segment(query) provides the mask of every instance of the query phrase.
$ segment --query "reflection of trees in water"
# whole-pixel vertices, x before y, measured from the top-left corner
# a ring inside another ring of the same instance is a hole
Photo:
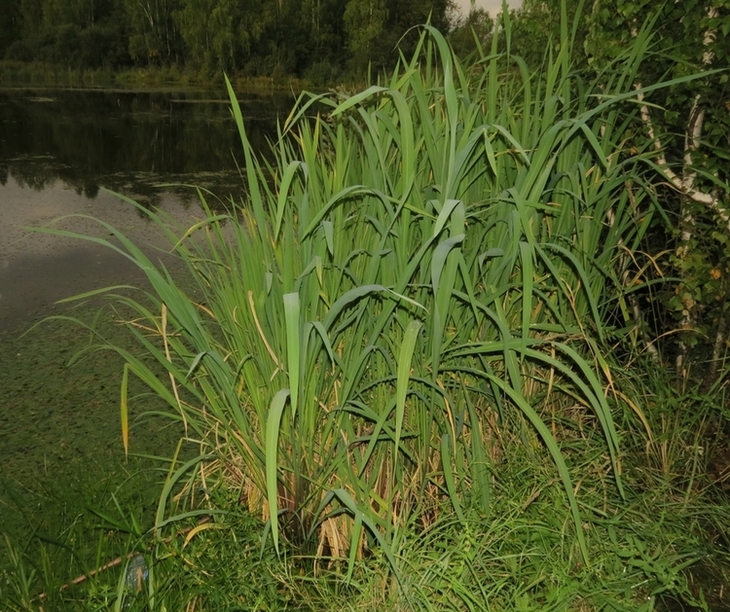
[[[83,187],[81,191],[86,198],[90,199],[94,199],[97,195],[99,190],[99,186],[93,183],[86,183]],[[79,193],[78,188],[76,193]]]
[[[59,180],[79,195],[91,200],[96,198],[101,188],[127,196],[145,208],[152,209],[161,205],[165,194],[175,193],[175,200],[187,207],[200,204],[196,187],[201,187],[212,210],[224,209],[221,200],[227,204],[225,198],[232,196],[237,199],[243,190],[238,172],[199,173],[187,176],[161,176],[154,173],[134,174],[119,173],[101,177],[102,185],[91,181],[88,177],[72,175],[68,168],[54,164],[43,158],[14,159],[8,166],[0,166],[0,183],[4,185],[10,176],[22,187],[40,191],[50,188]]]
[[[49,187],[63,174],[64,168],[58,164],[48,156],[36,157],[22,156],[10,160],[6,167],[8,175],[13,177],[18,184],[22,187],[40,191]]]
[[[57,163],[49,156],[33,157],[24,156],[10,160],[8,164],[3,165],[5,180],[2,181],[3,186],[10,175],[22,187],[40,191],[49,188],[59,179],[74,190],[78,194],[90,199],[96,198],[100,187],[90,176],[80,176],[68,167]]]
[[[217,193],[226,188],[241,191],[234,158],[241,160],[242,154],[239,138],[226,103],[200,99],[200,94],[56,91],[44,94],[44,102],[30,100],[32,96],[39,100],[37,92],[1,92],[0,97],[0,179],[5,184],[10,173],[21,185],[42,190],[58,178],[87,198],[96,198],[100,185],[139,198],[151,206],[160,202],[160,189],[154,186],[160,182],[201,184]],[[292,99],[286,96],[261,98],[253,96],[240,102],[247,120],[247,130],[253,145],[260,150],[268,150],[267,138],[275,137],[277,113],[283,116],[290,110]],[[189,201],[198,200],[193,190],[176,189],[179,195],[188,194]]]

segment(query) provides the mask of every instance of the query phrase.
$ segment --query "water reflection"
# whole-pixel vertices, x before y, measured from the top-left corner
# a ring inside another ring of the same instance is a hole
[[[147,206],[159,207],[182,225],[194,223],[202,214],[193,188],[163,186],[159,184],[193,184],[205,187],[221,198],[240,195],[242,185],[236,162],[244,156],[227,101],[201,92],[150,92],[54,90],[50,91],[0,90],[0,331],[16,328],[33,312],[42,310],[55,300],[109,284],[140,281],[142,275],[122,257],[96,245],[29,232],[24,227],[46,225],[54,219],[72,214],[56,227],[107,237],[104,227],[77,215],[85,215],[106,220],[157,255],[162,242],[140,210],[106,192],[117,191]],[[293,100],[289,96],[267,97],[248,96],[240,101],[252,145],[262,151],[276,134],[276,119],[289,113]]]
[[[201,177],[208,187],[238,187],[238,177],[234,157],[242,159],[241,145],[225,99],[217,99],[204,92],[150,92],[55,90],[42,92],[25,90],[0,90],[0,184],[5,185],[10,175],[21,185],[40,191],[57,178],[80,194],[93,199],[101,186],[154,200],[158,191],[154,186],[161,182],[198,182]],[[265,97],[250,95],[240,101],[247,123],[247,129],[254,148],[265,149],[267,139],[275,135],[276,117],[288,112],[293,100],[288,96]]]

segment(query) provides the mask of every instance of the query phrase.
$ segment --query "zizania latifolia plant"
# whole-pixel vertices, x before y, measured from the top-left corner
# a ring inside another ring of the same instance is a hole
[[[240,499],[268,522],[267,531],[278,550],[282,540],[308,554],[349,559],[349,569],[368,548],[380,547],[399,578],[394,550],[403,526],[426,528],[451,508],[457,521],[476,511],[488,522],[503,449],[501,430],[517,422],[526,422],[550,457],[569,518],[573,554],[588,562],[588,549],[569,459],[555,437],[550,415],[590,415],[603,440],[609,485],[622,495],[618,441],[613,415],[628,408],[614,384],[605,351],[614,328],[630,325],[624,285],[633,265],[631,257],[651,223],[657,202],[641,174],[648,170],[641,155],[624,147],[625,130],[634,118],[633,76],[649,37],[645,34],[591,85],[571,74],[569,43],[535,76],[519,58],[493,50],[467,70],[455,59],[441,33],[426,25],[412,61],[404,60],[387,82],[353,95],[304,95],[281,128],[271,164],[257,157],[250,146],[236,97],[228,84],[233,114],[243,143],[246,198],[221,215],[199,194],[207,216],[191,228],[175,228],[160,213],[146,213],[166,232],[203,298],[198,300],[114,227],[105,226],[120,242],[91,238],[123,253],[145,271],[153,290],[143,302],[118,297],[138,315],[129,326],[152,360],[142,360],[126,351],[121,399],[125,444],[128,418],[127,381],[135,375],[168,403],[204,452],[168,478],[157,514],[158,528],[172,520],[171,492],[183,489],[191,506],[178,516],[201,512],[195,479],[207,487],[217,478],[240,489]]]

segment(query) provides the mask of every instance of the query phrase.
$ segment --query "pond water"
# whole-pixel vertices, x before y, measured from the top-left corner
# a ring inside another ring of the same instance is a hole
[[[100,218],[124,229],[135,241],[153,246],[159,240],[138,210],[105,190],[121,193],[147,206],[157,206],[181,222],[201,215],[194,189],[182,185],[197,185],[210,189],[221,198],[240,195],[241,183],[236,161],[243,158],[240,142],[225,94],[200,91],[171,91],[137,92],[124,91],[0,89],[0,331],[15,330],[33,315],[44,312],[58,299],[108,284],[136,280],[137,274],[127,261],[101,246],[26,231],[26,227],[50,225],[99,235],[99,224],[77,218],[53,222],[62,216],[82,214]],[[293,104],[291,96],[239,96],[252,146],[261,150],[276,133],[276,117],[284,118]]]
[[[199,91],[154,92],[0,89],[0,466],[0,529],[20,542],[36,532],[55,538],[78,523],[76,517],[88,514],[87,508],[103,509],[119,498],[123,482],[130,503],[150,515],[160,488],[153,464],[138,456],[136,463],[124,459],[119,422],[119,390],[123,359],[110,351],[89,351],[71,366],[72,357],[99,340],[73,322],[56,319],[31,328],[32,323],[60,310],[55,301],[89,290],[116,284],[144,285],[144,275],[122,256],[94,243],[29,231],[28,227],[52,226],[107,238],[108,234],[92,217],[102,219],[123,230],[140,246],[164,260],[164,242],[140,210],[107,190],[123,194],[147,206],[156,207],[184,225],[202,217],[202,208],[190,183],[209,189],[219,198],[240,197],[242,183],[235,160],[243,158],[240,142],[225,95]],[[181,432],[166,420],[141,414],[165,408],[155,398],[145,397],[133,404],[130,452],[171,456]],[[276,117],[285,118],[294,102],[290,96],[239,96],[252,146],[261,150],[276,133]],[[97,321],[108,340],[129,350],[139,350],[108,310],[96,320],[97,303],[72,311],[81,321]],[[129,397],[145,391],[137,382]],[[7,560],[0,551],[0,576]]]

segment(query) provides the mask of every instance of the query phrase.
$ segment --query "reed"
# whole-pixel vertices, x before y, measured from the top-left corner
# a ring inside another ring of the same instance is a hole
[[[403,526],[429,527],[448,506],[460,521],[468,510],[490,518],[493,479],[499,478],[500,430],[516,420],[527,422],[549,453],[572,520],[576,553],[589,560],[569,458],[549,426],[551,413],[591,413],[603,438],[615,488],[622,495],[614,412],[625,408],[615,391],[606,351],[616,323],[629,325],[625,280],[636,249],[659,208],[646,180],[644,158],[624,145],[632,117],[633,77],[649,36],[643,32],[626,55],[589,83],[571,71],[569,43],[549,59],[543,71],[533,74],[519,57],[497,52],[497,43],[472,65],[462,66],[438,31],[425,25],[416,53],[379,84],[355,94],[303,94],[272,145],[274,156],[258,157],[251,148],[235,93],[228,82],[232,113],[243,143],[244,201],[213,207],[199,190],[205,217],[189,229],[176,227],[161,213],[143,211],[165,231],[203,299],[198,299],[115,228],[106,226],[117,242],[91,238],[123,253],[145,271],[153,290],[143,299],[117,298],[136,313],[129,326],[149,360],[118,348],[126,360],[121,393],[122,422],[128,423],[127,383],[135,375],[170,406],[203,451],[169,476],[157,513],[157,527],[206,510],[191,483],[223,476],[253,511],[262,515],[277,549],[282,539],[316,556],[349,558],[349,572],[367,547],[380,546],[398,577],[394,547]],[[172,492],[189,491],[189,509],[174,510]]]

